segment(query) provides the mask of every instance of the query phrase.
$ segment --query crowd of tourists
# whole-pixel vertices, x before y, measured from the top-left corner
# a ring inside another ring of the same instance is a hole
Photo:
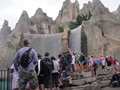
[[[73,73],[79,75],[81,76],[79,77],[84,77],[83,74],[86,71],[90,71],[94,77],[94,75],[97,75],[97,70],[102,69],[109,69],[114,70],[117,72],[119,72],[119,61],[111,56],[102,57],[104,56],[102,56],[98,59],[97,59],[92,56],[85,57],[85,55],[81,52],[74,52],[69,49],[67,53],[63,53],[58,55],[58,57],[50,56],[50,55],[47,51],[44,55],[44,59],[40,54],[37,54],[35,50],[29,46],[29,42],[26,38],[23,43],[24,43],[24,47],[18,50],[15,55],[13,59],[13,64],[11,68],[12,78],[12,90],[56,90],[54,89],[59,90],[59,88],[63,88],[64,86],[64,80],[68,80],[69,82],[69,86],[72,86],[72,82],[71,73]]]

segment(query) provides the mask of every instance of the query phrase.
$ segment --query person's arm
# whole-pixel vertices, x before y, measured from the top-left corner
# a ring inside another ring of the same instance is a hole
[[[17,64],[16,63],[19,58],[19,52],[18,50],[13,58],[13,64]]]

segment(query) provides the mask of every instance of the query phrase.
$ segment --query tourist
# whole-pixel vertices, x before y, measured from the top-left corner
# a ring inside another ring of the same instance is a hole
[[[98,60],[97,59],[93,59],[94,63],[93,65],[94,71],[94,75],[97,75],[98,64]]]
[[[55,86],[57,90],[59,90],[59,84],[58,77],[59,65],[58,61],[56,60],[54,56],[52,56],[51,59],[53,61],[54,69],[52,72],[52,90],[54,90]]]
[[[39,59],[37,64],[35,68],[35,69],[37,73],[38,78],[38,82],[40,90],[44,90],[44,86],[45,78],[45,72],[48,73],[46,69],[46,66],[42,59],[41,55],[39,53],[38,55],[38,59]]]
[[[58,56],[58,62],[62,61],[61,60],[62,55],[60,53]]]
[[[59,65],[63,67],[64,68],[65,68],[64,65],[64,59],[63,55],[62,55],[59,62]]]
[[[80,63],[79,58],[80,57],[76,51],[75,55],[76,59],[75,61],[76,69],[75,71],[78,75],[80,71],[79,64]]]
[[[93,56],[88,55],[90,56],[88,57],[89,65],[89,70],[91,71],[92,75],[94,75],[93,66],[94,65]]]
[[[100,59],[102,67],[102,69],[105,69],[105,66],[106,62],[104,57],[102,56],[101,55]]]
[[[107,68],[109,71],[111,64],[109,56],[106,56],[106,60],[105,58],[107,64]]]
[[[50,75],[46,76],[45,79],[45,84],[44,82],[45,88],[47,88],[49,90],[50,90],[51,87],[52,89],[52,70],[54,70],[54,66],[52,61],[49,57],[49,53],[47,51],[44,56],[46,57],[43,59],[43,60],[49,69],[50,71]]]
[[[76,61],[75,56],[74,52],[71,52],[72,59],[71,66],[72,72],[75,72],[75,59]]]
[[[71,68],[72,57],[70,53],[69,52],[68,50],[66,57],[65,58],[67,62],[67,64],[66,68],[67,72],[70,72]]]
[[[11,71],[12,79],[12,90],[18,90],[19,86],[18,82],[19,78],[19,75],[18,70],[19,69],[15,68],[14,63],[11,67]]]
[[[28,40],[26,38],[23,43],[24,43],[24,47],[18,50],[13,59],[13,64],[17,64],[15,63],[20,62],[18,66],[19,68],[19,90],[25,90],[27,83],[29,82],[31,90],[35,90],[36,89],[38,85],[38,81],[37,76],[35,70],[35,64],[36,64],[38,60],[36,51],[32,48],[30,48],[30,45]],[[29,66],[25,67],[20,63],[23,63],[21,58],[22,58],[25,52],[28,51],[29,49],[29,55],[27,59],[30,59],[27,61],[30,61],[26,64]]]
[[[80,76],[82,76],[83,77],[82,73],[84,72],[84,66],[86,66],[86,60],[84,54],[82,52],[79,53],[80,57],[79,57],[79,65],[80,65]],[[83,65],[85,65],[83,66]]]
[[[59,76],[59,80],[60,88],[63,88],[64,86],[64,80],[68,80],[69,82],[69,86],[72,86],[72,80],[71,75],[67,75],[69,74],[65,71],[67,70],[64,70],[60,65]]]
[[[114,64],[115,64],[114,60],[112,56],[110,56],[111,68],[113,72],[114,68]]]

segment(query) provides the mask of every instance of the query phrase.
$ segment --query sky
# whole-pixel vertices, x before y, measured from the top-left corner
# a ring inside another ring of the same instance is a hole
[[[58,13],[61,8],[63,3],[66,0],[0,0],[0,27],[1,29],[4,21],[4,20],[8,20],[9,24],[9,27],[10,25],[11,29],[14,29],[16,24],[18,21],[21,15],[23,10],[27,11],[27,12],[29,16],[29,17],[33,16],[38,8],[42,8],[43,12],[47,13],[48,16],[53,18],[54,21],[56,17],[57,17]],[[117,10],[117,9],[120,4],[120,0],[100,0],[105,6],[105,7],[109,8],[109,9],[111,12]],[[83,6],[83,3],[87,3],[89,1],[93,2],[92,1],[94,0],[78,0],[78,1],[80,5],[80,10]],[[71,0],[71,2],[73,2],[76,0]]]

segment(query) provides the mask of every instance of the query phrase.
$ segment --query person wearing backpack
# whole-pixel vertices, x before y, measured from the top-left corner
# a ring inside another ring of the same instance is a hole
[[[15,66],[18,67],[19,77],[19,90],[25,90],[25,88],[28,82],[29,82],[31,90],[35,90],[36,89],[38,85],[38,81],[37,76],[35,70],[35,66],[38,61],[37,55],[36,51],[32,48],[30,48],[29,42],[26,38],[23,42],[24,43],[24,47],[20,48],[16,53],[13,59],[13,64],[17,64],[15,63],[19,62],[19,64]]]
[[[47,66],[42,59],[40,54],[38,54],[38,59],[39,59],[37,64],[35,68],[37,74],[39,86],[40,90],[44,90],[45,77],[50,75],[50,71],[49,71]]]
[[[46,89],[47,87],[47,90],[51,90],[49,89],[52,88],[52,81],[51,83],[52,79],[52,70],[54,70],[54,66],[52,61],[49,57],[49,53],[47,51],[45,54],[45,58],[43,60],[47,66],[49,70],[48,73],[50,72],[50,75],[45,76],[45,83],[44,84]]]

